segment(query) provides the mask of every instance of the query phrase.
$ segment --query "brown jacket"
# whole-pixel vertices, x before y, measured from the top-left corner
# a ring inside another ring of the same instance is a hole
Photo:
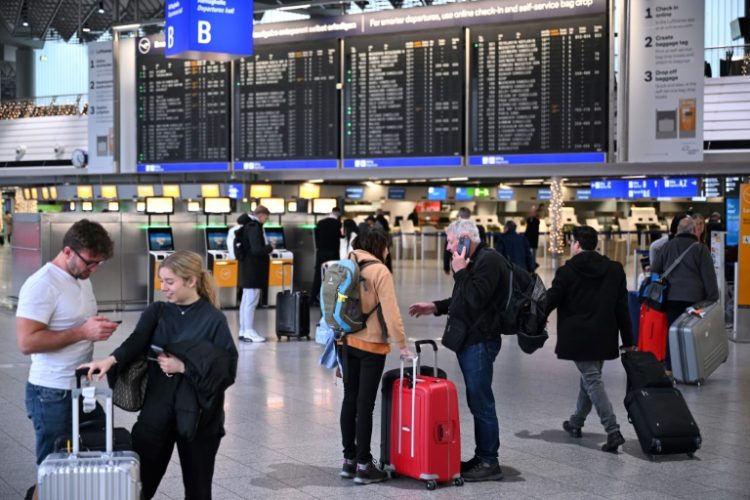
[[[400,349],[406,347],[406,338],[403,322],[397,301],[392,273],[380,262],[363,268],[360,275],[364,280],[360,285],[360,298],[363,312],[370,312],[380,302],[384,319],[386,324],[389,341],[395,343]],[[390,353],[390,345],[384,341],[377,312],[373,312],[366,321],[367,328],[361,331],[346,336],[348,345],[369,352],[384,354]],[[364,260],[379,260],[371,254],[363,250],[354,250],[356,257],[360,262]]]

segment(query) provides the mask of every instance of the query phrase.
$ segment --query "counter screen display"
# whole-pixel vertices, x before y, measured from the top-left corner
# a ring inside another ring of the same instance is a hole
[[[230,69],[228,63],[172,59],[164,58],[164,35],[155,35],[138,39],[136,52],[137,118],[137,160],[139,164],[228,162],[229,158],[229,97]]]
[[[463,39],[459,31],[419,32],[411,34],[390,34],[384,38],[358,37],[347,40],[344,59],[345,73],[344,99],[345,115],[344,154],[346,158],[459,156],[461,152],[463,128]]]
[[[160,228],[158,229],[149,229],[148,235],[149,251],[174,251],[172,232],[170,228]]]
[[[428,187],[428,193],[427,198],[428,200],[443,201],[447,201],[447,187],[433,187]]]
[[[406,188],[396,187],[388,187],[388,199],[397,200],[405,200],[406,196]]]
[[[220,228],[218,229],[206,229],[206,233],[207,249],[217,251],[227,251],[227,238],[228,228]]]
[[[284,232],[282,227],[276,227],[274,228],[265,228],[264,231],[268,244],[272,245],[276,249],[285,249],[285,241]]]
[[[322,41],[306,42],[297,46],[257,46],[252,57],[242,59],[237,62],[235,87],[236,103],[235,115],[236,161],[263,160],[321,159],[337,157],[339,140],[338,124],[339,106],[336,85],[339,79],[338,40],[332,39]]]
[[[471,105],[470,155],[605,152],[607,148],[608,99],[608,43],[606,14],[594,16],[560,18],[523,23],[471,28]],[[500,163],[512,163],[511,158],[502,158]]]

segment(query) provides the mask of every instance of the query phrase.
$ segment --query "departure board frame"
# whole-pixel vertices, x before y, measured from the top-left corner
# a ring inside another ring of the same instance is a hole
[[[297,169],[338,169],[340,150],[340,93],[337,87],[340,81],[341,64],[340,43],[337,39],[323,39],[300,44],[266,45],[255,46],[255,55],[235,61],[234,106],[234,170]]]
[[[609,18],[607,12],[583,16],[571,16],[507,24],[471,27],[470,54],[470,135],[467,147],[470,166],[485,166],[518,164],[602,163],[606,161],[609,144]]]
[[[344,41],[344,121],[343,168],[378,167],[460,167],[463,163],[464,150],[465,54],[465,38],[462,29],[454,29],[393,34],[386,37],[354,37]]]
[[[136,169],[138,173],[177,172],[217,172],[229,170],[230,147],[230,90],[231,72],[229,64],[222,62],[169,59],[164,56],[164,34],[139,37],[136,42],[136,92],[137,112]]]

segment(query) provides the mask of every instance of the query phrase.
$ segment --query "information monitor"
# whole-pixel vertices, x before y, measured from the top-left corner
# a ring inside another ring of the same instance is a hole
[[[173,235],[171,227],[163,227],[153,228],[148,228],[148,247],[149,251],[174,251]]]

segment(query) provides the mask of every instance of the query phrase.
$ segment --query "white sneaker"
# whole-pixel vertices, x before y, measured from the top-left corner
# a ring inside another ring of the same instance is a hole
[[[245,338],[253,342],[258,343],[266,342],[266,338],[258,334],[258,332],[254,330],[249,330],[246,332],[246,336]]]
[[[250,337],[250,332],[247,330],[240,330],[238,335],[239,339],[239,341],[244,342],[252,342],[251,338]]]

